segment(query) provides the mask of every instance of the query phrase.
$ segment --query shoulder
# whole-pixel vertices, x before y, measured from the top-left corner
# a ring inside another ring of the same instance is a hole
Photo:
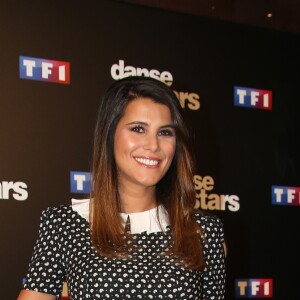
[[[54,223],[61,223],[62,221],[67,219],[72,216],[73,211],[71,207],[71,205],[60,205],[58,206],[54,206],[48,207],[42,211],[40,218],[40,222],[45,224]]]
[[[59,205],[57,206],[53,206],[47,207],[47,208],[43,210],[41,215],[45,217],[51,217],[49,218],[57,217],[69,214],[72,210],[71,205]]]
[[[71,224],[84,224],[86,225],[89,221],[89,202],[85,201],[79,201],[72,199],[72,204],[53,206],[47,208],[42,211],[40,218],[40,223],[46,225],[50,224],[59,226],[60,225],[65,225],[67,226]]]
[[[224,242],[224,232],[223,223],[221,219],[217,216],[211,213],[202,211],[197,209],[193,211],[193,215],[195,220],[199,225],[201,227],[202,233],[207,240],[212,239],[216,240],[216,239],[220,242]]]

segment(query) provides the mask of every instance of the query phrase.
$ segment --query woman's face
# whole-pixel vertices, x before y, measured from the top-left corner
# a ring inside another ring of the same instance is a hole
[[[117,126],[114,139],[114,154],[118,172],[118,178],[120,186],[129,188],[142,187],[154,187],[162,178],[166,173],[170,166],[175,152],[176,142],[176,138],[170,111],[167,106],[155,102],[148,98],[139,98],[130,102],[125,109],[124,114]]]

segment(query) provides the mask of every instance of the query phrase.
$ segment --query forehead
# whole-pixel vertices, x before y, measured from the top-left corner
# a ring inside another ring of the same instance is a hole
[[[169,107],[164,104],[159,103],[150,98],[138,98],[136,99],[131,101],[126,107],[123,114],[123,118],[149,118],[155,120],[167,120],[165,121],[170,122],[172,121],[171,112],[169,108]]]

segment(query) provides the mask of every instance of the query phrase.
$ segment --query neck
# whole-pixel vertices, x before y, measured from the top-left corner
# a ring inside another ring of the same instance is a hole
[[[157,204],[155,196],[155,187],[151,187],[143,188],[138,189],[135,187],[131,189],[131,188],[127,186],[126,188],[122,187],[119,187],[119,193],[121,204],[121,212],[128,213],[140,212],[148,210],[153,208],[157,206]]]

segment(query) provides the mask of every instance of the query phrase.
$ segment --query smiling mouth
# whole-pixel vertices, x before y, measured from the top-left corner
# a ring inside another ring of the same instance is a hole
[[[151,159],[138,157],[133,158],[139,163],[146,166],[154,167],[158,165],[160,161],[158,160]]]

